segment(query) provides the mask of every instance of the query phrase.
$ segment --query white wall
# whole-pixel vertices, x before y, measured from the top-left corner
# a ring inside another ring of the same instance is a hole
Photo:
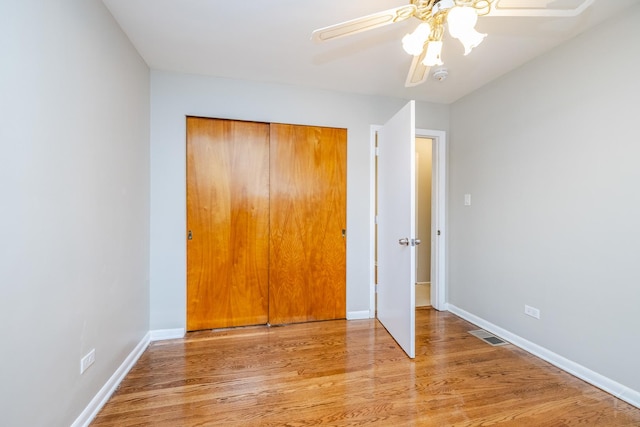
[[[640,391],[640,331],[640,261],[640,181],[638,123],[640,116],[640,57],[638,47],[640,36],[640,6],[636,6],[621,16],[586,33],[455,103],[451,111],[449,228],[449,302],[469,312],[636,391]],[[542,310],[540,321],[523,315],[525,303]],[[472,193],[472,206],[463,206],[464,193]]]
[[[148,331],[149,159],[149,71],[103,5],[99,0],[1,1],[0,6],[0,252],[0,323],[2,330],[0,357],[0,426],[69,426]],[[81,376],[78,369],[81,357],[95,347],[96,363]]]
[[[201,76],[152,71],[151,80],[151,329],[185,328],[186,314],[186,250],[185,115],[338,127],[348,129],[347,198],[347,312],[369,311],[369,209],[370,125],[383,123],[405,104],[405,100],[363,96],[307,89],[291,86],[247,82]],[[448,106],[417,103],[417,127],[448,130]]]

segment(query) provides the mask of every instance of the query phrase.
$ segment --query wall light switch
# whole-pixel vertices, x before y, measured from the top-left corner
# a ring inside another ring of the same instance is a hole
[[[464,205],[466,206],[470,206],[471,204],[471,194],[465,194],[464,197]]]
[[[92,349],[89,353],[82,358],[80,364],[80,373],[83,374],[95,361],[95,349]]]

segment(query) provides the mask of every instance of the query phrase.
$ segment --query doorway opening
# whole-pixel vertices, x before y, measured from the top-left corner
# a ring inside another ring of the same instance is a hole
[[[415,247],[416,256],[415,307],[431,307],[431,256],[432,226],[431,218],[432,202],[432,183],[433,143],[431,138],[415,137],[416,157],[415,182],[416,193],[415,197],[416,203],[415,223],[416,235],[424,244]]]
[[[419,234],[422,241],[422,254],[417,254],[418,260],[416,268],[416,306],[425,306],[424,298],[421,302],[418,296],[420,292],[428,292],[428,305],[439,311],[447,311],[445,288],[445,256],[446,252],[445,231],[446,171],[446,135],[444,131],[424,129],[415,129],[416,143],[416,183],[420,178],[420,171],[419,158],[430,151],[431,155],[431,171],[426,171],[422,167],[422,172],[429,173],[431,179],[430,186],[429,203],[420,210],[418,205],[416,220],[416,230],[428,230],[429,235],[423,237],[424,232]],[[377,135],[382,126],[371,126],[371,199],[370,214],[371,212],[370,231],[372,245],[370,255],[370,317],[375,319],[377,304],[377,202],[378,186],[377,163]],[[416,186],[416,190],[425,193]],[[416,199],[420,201],[420,193]]]

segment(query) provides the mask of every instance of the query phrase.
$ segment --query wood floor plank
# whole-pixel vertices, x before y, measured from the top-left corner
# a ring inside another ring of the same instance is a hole
[[[355,426],[370,425],[393,426],[640,426],[640,410],[560,370],[514,346],[492,347],[466,332],[478,328],[450,313],[420,308],[417,312],[416,360],[410,360],[376,320],[314,322],[277,327],[256,327],[189,333],[185,339],[152,343],[93,422],[92,426]]]

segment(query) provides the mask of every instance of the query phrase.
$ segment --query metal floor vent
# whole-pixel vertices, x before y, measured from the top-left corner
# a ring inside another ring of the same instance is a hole
[[[500,346],[509,344],[509,343],[488,332],[481,329],[479,330],[468,331],[469,333],[493,346]]]

